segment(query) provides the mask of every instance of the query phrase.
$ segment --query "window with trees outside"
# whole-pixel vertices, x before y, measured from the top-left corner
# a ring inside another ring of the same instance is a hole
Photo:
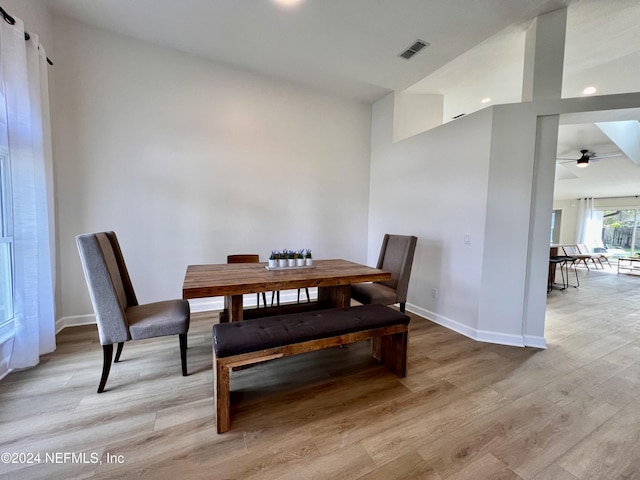
[[[610,248],[616,248],[624,250],[629,255],[634,255],[639,251],[640,243],[639,233],[640,225],[640,210],[636,209],[629,209],[627,210],[605,211],[603,215],[603,233],[602,237],[605,245]]]

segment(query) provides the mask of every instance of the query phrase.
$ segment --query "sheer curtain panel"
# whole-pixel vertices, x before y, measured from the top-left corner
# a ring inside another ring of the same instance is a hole
[[[579,244],[590,244],[601,238],[598,221],[594,207],[594,198],[579,198],[578,203],[576,242]]]
[[[25,41],[24,24],[16,17],[14,26],[0,19],[0,72],[5,108],[5,117],[1,122],[6,130],[0,136],[4,138],[6,145],[1,146],[8,153],[13,249],[13,348],[9,364],[10,369],[31,367],[39,363],[40,355],[55,350],[55,320],[53,286],[53,237],[51,229],[52,195],[52,167],[46,54],[43,47],[39,45],[37,35],[30,34],[30,40]]]

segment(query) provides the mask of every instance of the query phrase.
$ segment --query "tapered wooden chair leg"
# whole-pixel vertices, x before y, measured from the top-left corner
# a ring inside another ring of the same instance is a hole
[[[103,366],[102,375],[97,393],[102,393],[106,384],[110,370],[112,361],[113,351],[113,344],[103,345]]]

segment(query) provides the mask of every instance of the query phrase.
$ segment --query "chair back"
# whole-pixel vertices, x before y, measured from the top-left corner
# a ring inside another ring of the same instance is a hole
[[[580,255],[581,253],[577,245],[566,245],[562,247],[565,255],[569,256],[576,255]]]
[[[259,263],[259,254],[234,254],[227,256],[227,264],[248,263]]]
[[[136,297],[117,238],[114,232],[101,232],[79,235],[76,239],[83,268],[96,318],[101,344],[105,345],[123,342],[131,339],[126,314],[127,308],[138,305]]]
[[[577,245],[579,253],[582,254],[591,254],[591,252],[589,248],[588,248],[586,244],[579,244]]]
[[[377,265],[377,268],[392,272],[391,280],[380,283],[389,287],[396,291],[397,303],[405,303],[407,299],[408,286],[417,240],[417,236],[412,236],[385,234],[382,245]]]

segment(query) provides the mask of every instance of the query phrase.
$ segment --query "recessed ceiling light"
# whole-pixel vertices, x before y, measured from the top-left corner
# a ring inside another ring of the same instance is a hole
[[[585,88],[582,93],[585,95],[591,95],[595,93],[596,93],[597,89],[593,86],[589,86]]]
[[[302,3],[303,0],[271,0],[278,4],[285,7],[294,7],[301,3]]]
[[[486,97],[481,100],[482,105],[483,104],[486,104],[490,102],[491,102],[491,98],[490,97]]]

